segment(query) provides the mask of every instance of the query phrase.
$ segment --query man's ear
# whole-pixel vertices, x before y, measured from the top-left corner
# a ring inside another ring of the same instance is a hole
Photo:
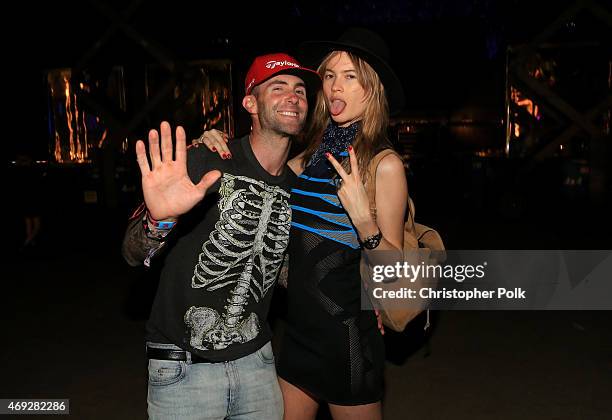
[[[250,114],[256,114],[257,112],[257,103],[256,99],[254,95],[246,95],[243,99],[242,104],[246,111]]]

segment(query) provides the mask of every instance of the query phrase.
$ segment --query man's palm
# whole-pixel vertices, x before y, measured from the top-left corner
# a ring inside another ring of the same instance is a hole
[[[221,175],[219,171],[207,172],[197,185],[192,182],[187,173],[186,144],[186,137],[183,128],[179,126],[176,130],[176,142],[175,159],[172,158],[173,152],[170,124],[163,122],[160,127],[161,137],[161,154],[159,136],[156,130],[150,130],[149,135],[149,154],[151,162],[151,168],[148,163],[144,142],[140,140],[136,143],[136,151],[138,163],[142,174],[142,185],[145,203],[152,218],[159,220],[170,218],[175,218],[187,212],[202,200],[207,190]]]

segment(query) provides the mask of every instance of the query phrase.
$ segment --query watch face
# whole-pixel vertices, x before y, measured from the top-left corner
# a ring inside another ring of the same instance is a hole
[[[369,241],[365,244],[366,248],[371,249],[372,249],[376,248],[379,244],[380,241],[375,241],[371,240],[373,241]]]

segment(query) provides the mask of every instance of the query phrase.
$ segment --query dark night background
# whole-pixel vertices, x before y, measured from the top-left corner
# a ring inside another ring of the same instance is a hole
[[[391,47],[391,61],[406,92],[406,108],[393,118],[390,136],[407,157],[409,187],[417,209],[417,221],[436,227],[449,249],[611,249],[610,110],[612,55],[612,5],[605,1],[424,1],[275,1],[243,4],[236,2],[165,2],[93,0],[78,2],[20,4],[3,18],[15,24],[3,27],[5,80],[5,155],[8,192],[8,244],[2,355],[9,374],[0,391],[0,398],[70,398],[75,418],[144,418],[146,405],[146,362],[142,354],[144,325],[155,288],[155,269],[130,268],[120,259],[120,243],[129,213],[141,201],[138,169],[133,150],[134,142],[173,113],[146,103],[144,69],[149,64],[174,65],[167,78],[179,77],[184,62],[206,59],[231,59],[236,134],[246,133],[249,122],[240,106],[245,71],[255,55],[275,51],[298,52],[297,46],[305,40],[334,39],[348,26],[365,26],[381,34]],[[609,312],[568,312],[452,312],[436,314],[434,331],[427,340],[416,329],[403,335],[388,334],[389,371],[386,418],[603,418],[612,411],[607,395],[612,389],[612,342]],[[45,71],[69,67],[100,78],[115,64],[124,68],[126,106],[123,111],[101,97],[93,97],[112,129],[104,148],[91,153],[91,163],[64,165],[53,164]],[[510,108],[536,134],[533,146],[512,143],[506,155],[506,96],[508,80],[528,93],[530,84],[513,76],[509,61],[521,59],[521,46],[527,46],[555,62],[553,91],[584,117],[595,105],[604,104],[588,121],[597,133],[577,127],[564,143],[547,152],[545,147],[575,124],[556,99],[532,92],[527,96],[540,105],[543,119],[535,121],[521,108]],[[25,213],[41,216],[41,230],[34,244],[23,247]],[[24,168],[14,162],[24,155],[42,162]],[[282,329],[282,301],[279,297],[273,316]],[[97,201],[85,202],[84,191],[96,191]],[[198,137],[200,129],[187,126],[188,138]],[[130,148],[126,154],[119,148],[126,138]]]

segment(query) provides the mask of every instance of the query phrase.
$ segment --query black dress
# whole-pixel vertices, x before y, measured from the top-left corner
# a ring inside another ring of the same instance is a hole
[[[324,157],[313,158],[291,192],[292,222],[289,247],[288,311],[287,326],[278,360],[277,372],[280,377],[327,402],[340,405],[356,405],[381,401],[383,391],[384,344],[373,311],[362,311],[360,301],[362,284],[359,273],[360,249],[356,233],[336,194],[335,171]],[[336,150],[335,158],[342,158],[347,153]]]

